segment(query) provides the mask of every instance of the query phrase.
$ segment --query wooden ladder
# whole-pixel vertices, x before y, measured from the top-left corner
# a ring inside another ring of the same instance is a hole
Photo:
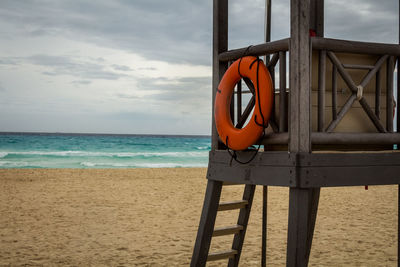
[[[245,185],[243,196],[242,200],[226,202],[219,202],[223,184],[222,181],[208,180],[202,212],[195,245],[192,258],[191,265],[193,267],[205,266],[207,261],[212,261],[224,259],[229,259],[228,266],[238,266],[246,231],[256,185]],[[234,209],[240,209],[238,220],[236,225],[228,226],[226,227],[214,228],[216,217],[218,211],[232,210]],[[231,235],[234,234],[232,246],[231,250],[209,253],[210,244],[213,236]]]

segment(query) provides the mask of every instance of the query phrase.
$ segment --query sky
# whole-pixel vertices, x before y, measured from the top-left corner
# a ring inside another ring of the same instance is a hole
[[[142,134],[179,134],[210,135],[211,124],[212,0],[44,0],[0,0],[0,31],[2,38],[0,45],[0,131],[99,133]],[[325,0],[325,36],[331,38],[392,43],[398,43],[398,1],[388,0]],[[264,34],[264,1],[254,0],[229,0],[229,50],[263,42]],[[272,0],[272,40],[289,37],[289,0]]]

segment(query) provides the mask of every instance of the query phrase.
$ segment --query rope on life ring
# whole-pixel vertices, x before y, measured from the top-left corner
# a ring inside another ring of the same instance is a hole
[[[221,141],[229,148],[233,150],[244,150],[256,143],[263,134],[264,129],[267,125],[272,110],[273,102],[273,89],[272,80],[268,70],[260,58],[250,56],[246,56],[237,60],[231,65],[225,73],[217,89],[214,108],[215,123]],[[241,129],[235,128],[232,122],[230,114],[230,106],[235,86],[244,76],[252,81],[255,91],[255,105],[253,114],[247,125]]]

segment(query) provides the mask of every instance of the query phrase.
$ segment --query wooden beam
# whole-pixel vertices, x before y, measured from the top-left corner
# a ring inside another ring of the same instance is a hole
[[[341,109],[337,115],[335,120],[331,121],[331,122],[326,129],[326,132],[332,132],[337,126],[340,122],[356,100],[357,98],[355,94],[352,94],[348,99]]]
[[[237,95],[236,93],[237,105],[237,121],[239,121],[242,115],[242,81],[240,80],[237,85],[236,89]]]
[[[279,132],[287,132],[287,116],[288,118],[287,109],[287,103],[288,105],[286,94],[286,52],[279,52],[279,82],[280,80],[279,87],[279,93],[280,91],[279,98]]]
[[[326,133],[312,132],[312,143],[321,145],[325,144],[332,145],[375,145],[373,144],[380,145],[391,145],[400,143],[400,133]]]
[[[218,134],[215,124],[214,115],[214,108],[215,98],[218,86],[221,79],[227,69],[227,62],[220,62],[218,58],[219,54],[227,51],[228,47],[228,0],[214,0],[213,3],[213,61],[212,84],[212,127],[211,148],[212,150],[222,148],[222,146],[219,141]]]
[[[376,79],[375,102],[375,114],[379,120],[380,118],[380,105],[381,87],[381,70],[378,70],[376,74]]]
[[[310,206],[312,195],[310,189],[290,188],[289,195],[289,213],[288,228],[287,251],[287,267],[306,267],[308,264],[308,257],[309,253],[308,248],[308,234],[310,222]]]
[[[322,50],[328,50],[336,52],[363,54],[379,55],[383,55],[388,54],[386,55],[400,56],[400,46],[396,44],[390,44],[367,42],[352,41],[344,40],[327,38],[314,37],[312,40],[312,45],[313,49]]]
[[[326,74],[326,51],[322,49],[319,53],[319,57],[318,76],[318,131],[322,132],[324,131],[325,117],[325,96]]]
[[[227,51],[219,54],[219,60],[224,62],[231,61],[235,60],[243,56],[246,51],[247,51],[246,55],[257,56],[261,56],[263,55],[276,53],[280,51],[287,51],[289,46],[289,38],[284,39],[271,42],[255,45],[248,48],[248,47],[237,49]]]
[[[393,132],[393,128],[394,106],[393,83],[394,83],[393,79],[394,73],[394,58],[393,56],[389,57],[389,58],[387,62],[387,81],[386,102],[386,111],[387,109],[386,116],[386,128],[388,132]]]
[[[337,68],[334,64],[332,67],[332,120],[336,120],[337,118]]]
[[[289,86],[290,90],[290,98],[289,110],[290,120],[289,131],[290,137],[289,152],[311,152],[311,146],[310,138],[311,120],[310,89],[310,39],[309,35],[310,13],[310,1],[291,0],[291,4],[290,11],[291,11],[290,20],[291,29],[289,66],[290,70]]]
[[[316,34],[316,36],[321,37],[325,36],[324,35],[324,0],[311,0],[310,3],[310,29],[314,30]]]

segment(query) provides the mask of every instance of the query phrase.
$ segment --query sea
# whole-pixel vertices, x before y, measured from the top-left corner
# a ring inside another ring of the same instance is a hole
[[[206,167],[208,162],[208,154],[211,144],[211,136],[184,136],[162,135],[125,135],[103,134],[77,134],[55,133],[0,133],[0,168],[140,168],[193,167]]]

